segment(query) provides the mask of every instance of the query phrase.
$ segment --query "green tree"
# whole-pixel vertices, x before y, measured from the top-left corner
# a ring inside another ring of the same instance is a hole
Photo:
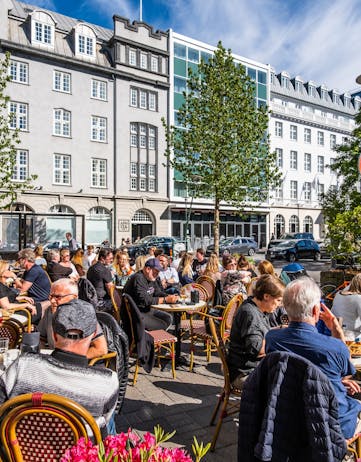
[[[8,72],[10,63],[10,54],[6,53],[4,59],[0,60],[0,204],[0,208],[7,207],[16,200],[17,193],[32,188],[31,182],[36,179],[35,175],[27,178],[24,182],[16,182],[12,179],[16,166],[16,159],[17,147],[20,143],[18,130],[13,130],[9,128],[12,116],[8,111],[8,106],[9,98],[5,93],[7,84],[11,79]]]
[[[165,154],[169,160],[169,164],[181,175],[191,197],[201,197],[214,199],[214,231],[215,253],[219,252],[219,216],[221,201],[225,201],[239,209],[251,201],[262,201],[267,197],[270,185],[278,183],[279,176],[275,162],[275,154],[269,152],[269,141],[267,133],[268,121],[268,107],[257,107],[255,96],[255,83],[248,77],[244,66],[235,63],[230,50],[225,50],[220,41],[214,55],[206,62],[202,60],[198,67],[198,72],[188,70],[187,92],[182,93],[185,101],[178,113],[178,127],[167,126],[163,118],[163,124],[166,130],[167,150]]]
[[[361,197],[360,180],[359,161],[361,153],[361,109],[355,118],[356,126],[349,139],[341,145],[336,146],[335,151],[337,155],[333,164],[328,167],[335,173],[339,181],[338,187],[334,189],[330,188],[328,192],[323,195],[322,202],[322,206],[326,224],[328,228],[327,233],[330,243],[328,247],[331,252],[358,252],[360,249],[361,229],[357,215],[361,210]]]

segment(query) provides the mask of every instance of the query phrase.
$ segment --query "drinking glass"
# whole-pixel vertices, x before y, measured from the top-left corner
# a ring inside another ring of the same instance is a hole
[[[6,353],[7,353],[9,346],[9,339],[7,338],[0,338],[0,367],[3,368],[4,366],[4,358]]]

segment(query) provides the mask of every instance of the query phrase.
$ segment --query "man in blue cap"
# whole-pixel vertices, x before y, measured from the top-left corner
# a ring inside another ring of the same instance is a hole
[[[127,282],[124,288],[124,293],[130,295],[138,307],[142,314],[145,324],[146,330],[168,329],[172,322],[172,317],[169,313],[151,308],[151,305],[167,303],[174,303],[178,301],[178,295],[168,295],[157,280],[158,275],[163,269],[158,259],[151,258],[146,261],[144,268],[130,277]]]

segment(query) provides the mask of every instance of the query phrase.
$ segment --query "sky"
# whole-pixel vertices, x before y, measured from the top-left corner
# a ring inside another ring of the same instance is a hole
[[[318,85],[324,84],[330,89],[338,89],[342,92],[361,88],[355,81],[356,77],[361,74],[360,46],[361,40],[361,0],[142,0],[142,19],[154,28],[165,31],[171,28],[176,32],[214,46],[221,40],[224,47],[241,56],[272,65],[277,73],[286,70],[292,77],[299,75],[306,81],[312,80]],[[131,21],[140,19],[140,0],[28,0],[27,3],[39,6],[79,19],[113,29],[112,14],[123,16]]]

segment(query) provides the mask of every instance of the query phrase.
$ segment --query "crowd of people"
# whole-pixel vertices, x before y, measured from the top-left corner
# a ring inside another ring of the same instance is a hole
[[[132,298],[139,309],[147,330],[171,329],[174,323],[171,314],[153,308],[154,305],[176,303],[179,299],[182,286],[195,282],[200,276],[209,278],[216,288],[215,292],[225,307],[236,295],[242,294],[243,300],[234,317],[229,337],[227,360],[232,386],[241,391],[266,355],[274,351],[296,354],[317,366],[330,381],[338,404],[338,421],[344,437],[349,438],[361,429],[361,402],[357,399],[361,390],[359,384],[351,378],[355,373],[344,337],[354,341],[361,336],[361,275],[356,275],[349,286],[335,297],[332,311],[322,304],[320,288],[309,276],[303,276],[285,285],[269,261],[260,261],[257,266],[243,255],[223,255],[221,259],[213,252],[208,258],[202,248],[196,249],[195,254],[183,250],[174,260],[160,249],[150,248],[147,255],[138,256],[132,263],[125,245],[116,250],[102,246],[97,253],[91,244],[84,250],[77,248],[76,241],[68,234],[69,248],[49,251],[45,260],[41,246],[34,250],[24,249],[19,252],[16,268],[11,268],[8,262],[0,261],[0,309],[9,310],[19,307],[30,311],[33,323],[40,334],[42,345],[55,351],[49,356],[22,356],[0,376],[0,403],[25,391],[37,390],[39,386],[36,376],[43,376],[41,390],[67,396],[82,404],[101,420],[109,433],[114,433],[114,410],[118,385],[116,375],[104,368],[99,370],[88,366],[88,360],[107,353],[108,347],[103,330],[97,319],[96,312],[112,313],[111,289],[117,287]],[[85,301],[83,291],[94,294]],[[320,324],[327,328],[329,336],[321,331]],[[338,320],[339,316],[343,318],[344,331]]]

